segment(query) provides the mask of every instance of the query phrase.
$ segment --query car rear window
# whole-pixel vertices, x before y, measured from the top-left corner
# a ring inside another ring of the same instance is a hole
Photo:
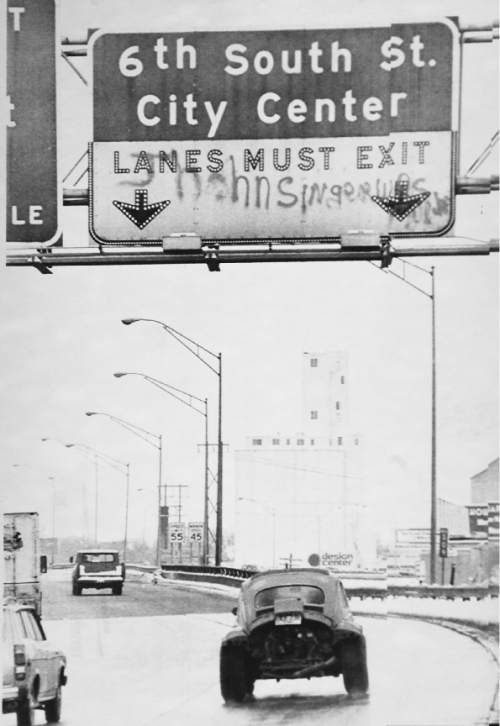
[[[82,553],[79,560],[83,563],[111,563],[117,561],[117,555],[112,553]]]
[[[257,610],[272,607],[277,599],[288,598],[300,598],[304,604],[319,605],[323,605],[325,601],[325,596],[323,591],[318,587],[306,585],[288,585],[286,586],[280,586],[264,589],[257,594],[255,600],[255,606]]]

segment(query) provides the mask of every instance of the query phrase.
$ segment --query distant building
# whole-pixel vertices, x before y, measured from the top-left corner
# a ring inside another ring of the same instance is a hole
[[[449,535],[467,537],[469,536],[469,516],[468,507],[444,499],[438,498],[437,503],[437,528],[447,528]]]
[[[368,514],[364,499],[360,437],[348,429],[348,380],[347,358],[344,352],[304,353],[302,381],[301,431],[293,433],[257,434],[247,438],[246,445],[235,452],[236,499],[235,560],[238,564],[281,565],[291,557],[294,564],[307,564],[308,557],[315,552],[325,562],[336,558],[355,566],[367,566],[375,561],[375,545],[370,530]]]
[[[470,483],[471,485],[471,496],[470,501],[472,505],[482,505],[499,501],[499,457],[493,461],[489,463],[487,467],[483,470],[471,477]]]

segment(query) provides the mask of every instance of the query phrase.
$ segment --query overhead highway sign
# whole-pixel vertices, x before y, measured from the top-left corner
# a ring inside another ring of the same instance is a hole
[[[296,30],[97,34],[92,41],[94,122],[94,141],[91,148],[90,232],[100,244],[161,244],[164,238],[184,231],[206,240],[333,239],[354,230],[371,230],[381,235],[413,237],[443,235],[453,226],[457,122],[459,31],[450,20],[431,23],[399,24],[385,27]]]
[[[8,242],[42,246],[57,241],[60,235],[58,220],[61,201],[61,193],[58,187],[57,158],[56,97],[56,17],[55,0],[7,0],[7,153],[6,238]]]

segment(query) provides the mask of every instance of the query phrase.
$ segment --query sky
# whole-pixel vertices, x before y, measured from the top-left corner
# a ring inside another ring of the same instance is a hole
[[[184,484],[183,509],[190,520],[201,520],[203,489],[203,418],[137,377],[113,378],[113,371],[143,372],[209,401],[210,441],[216,442],[217,378],[159,327],[151,324],[121,325],[124,316],[162,320],[223,357],[223,435],[225,447],[225,529],[231,532],[234,514],[233,452],[243,446],[248,435],[300,430],[300,376],[303,351],[345,350],[350,358],[350,427],[361,435],[368,500],[381,531],[390,526],[425,526],[428,519],[430,480],[431,305],[428,298],[376,265],[363,262],[225,264],[219,272],[211,272],[203,265],[176,265],[55,268],[50,276],[29,268],[2,269],[0,283],[0,420],[2,503],[5,510],[39,510],[44,535],[93,535],[95,471],[89,458],[62,443],[83,443],[131,465],[130,537],[153,542],[158,452],[105,417],[85,417],[86,410],[101,411],[129,421],[165,438],[164,481],[170,486]],[[498,456],[498,255],[479,257],[431,257],[412,260],[423,267],[435,266],[437,333],[437,480],[439,497],[464,504],[469,502],[469,478]],[[383,16],[368,2],[334,3],[244,2],[144,2],[139,7],[128,0],[60,0],[60,37],[85,38],[87,28],[150,30],[330,27],[400,21],[400,3],[385,1]],[[461,165],[462,174],[482,152],[498,127],[498,89],[497,44],[465,45],[462,93]],[[60,63],[58,80],[59,125],[58,140],[61,169],[65,174],[83,153],[92,133],[92,95],[66,63]],[[498,238],[498,195],[458,197],[454,236],[484,240]],[[119,538],[123,530],[125,476],[101,463],[98,474],[99,510],[98,531],[101,538]],[[498,13],[494,2],[421,2],[404,19],[430,20],[451,14],[468,23],[490,23]],[[62,222],[65,246],[88,245],[87,208],[63,207]],[[428,290],[429,275],[408,267],[407,278]],[[495,151],[476,175],[499,173]],[[78,68],[90,78],[89,60],[78,59]],[[401,263],[394,261],[391,270],[403,274]],[[175,489],[169,489],[169,502],[174,503]]]

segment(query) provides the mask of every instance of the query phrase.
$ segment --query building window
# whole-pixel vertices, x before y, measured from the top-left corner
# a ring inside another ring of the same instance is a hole
[[[312,439],[311,438],[310,443],[313,447],[315,445],[315,441],[316,440]]]
[[[280,439],[278,438],[273,438],[272,441],[272,445],[279,445],[280,443]]]
[[[286,445],[290,445],[290,439],[286,439]]]
[[[252,440],[252,444],[255,446],[261,446],[262,444],[262,439],[260,438],[255,438]]]
[[[318,411],[316,410],[311,410],[310,412],[310,416],[311,420],[317,420],[318,418]]]
[[[303,446],[304,444],[304,439],[300,438],[302,439],[297,439],[297,445],[299,446]]]
[[[337,445],[340,446],[341,446],[343,442],[343,438],[340,436],[338,437],[337,438]]]
[[[341,375],[340,379],[340,383],[343,384],[345,384],[345,376],[343,375]]]
[[[318,365],[318,359],[316,358],[311,358],[310,361],[310,367],[317,367]]]
[[[359,439],[357,438],[355,438],[354,441],[355,446],[358,446],[359,444]]]
[[[339,411],[340,411],[340,401],[336,401],[336,410]]]

